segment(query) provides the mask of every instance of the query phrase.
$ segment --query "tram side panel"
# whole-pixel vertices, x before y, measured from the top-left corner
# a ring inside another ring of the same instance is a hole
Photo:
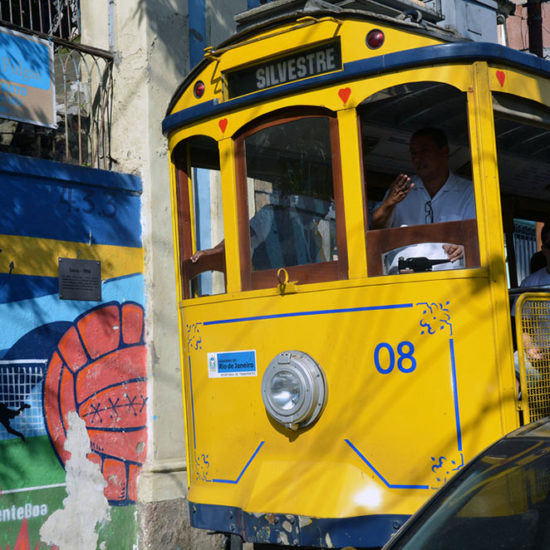
[[[489,298],[483,279],[433,279],[426,283],[392,284],[235,300],[223,305],[215,302],[185,308],[184,321],[187,354],[185,367],[188,438],[192,453],[190,502],[236,507],[251,513],[283,513],[330,518],[384,514],[410,514],[487,443],[500,437],[500,394],[490,318],[481,315]],[[304,429],[290,430],[276,423],[266,412],[260,383],[267,366],[279,353],[293,349],[307,353],[319,363],[327,378],[328,398],[318,422]]]

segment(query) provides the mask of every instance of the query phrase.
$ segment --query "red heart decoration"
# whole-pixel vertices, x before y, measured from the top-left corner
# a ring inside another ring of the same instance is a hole
[[[223,134],[225,131],[227,127],[228,121],[226,118],[219,120],[219,126]]]
[[[346,104],[351,94],[351,90],[348,86],[347,88],[341,88],[338,92],[339,97],[340,97],[344,104]]]
[[[505,81],[506,76],[504,72],[499,70],[497,72],[496,70],[496,75],[497,79],[501,86],[503,86]]]

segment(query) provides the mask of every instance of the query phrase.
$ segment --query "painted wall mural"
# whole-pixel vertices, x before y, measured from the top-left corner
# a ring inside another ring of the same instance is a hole
[[[69,425],[68,414],[74,411],[85,421],[89,436],[92,450],[88,458],[99,464],[107,483],[105,494],[110,502],[116,504],[135,502],[137,498],[137,475],[146,457],[146,384],[143,309],[139,304],[112,302],[88,311],[78,318],[62,336],[48,364],[44,385],[44,409],[48,434],[60,460],[64,465],[70,456],[65,447]]]
[[[0,549],[20,549],[131,549],[136,547],[135,503],[137,498],[137,480],[147,452],[147,394],[144,301],[143,253],[140,222],[141,182],[137,177],[0,154],[0,353]],[[63,300],[59,297],[58,258],[88,259],[101,262],[101,301]],[[82,523],[83,508],[86,526],[75,525],[76,517]]]

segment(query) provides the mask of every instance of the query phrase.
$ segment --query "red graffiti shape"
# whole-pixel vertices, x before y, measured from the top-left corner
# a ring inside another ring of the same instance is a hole
[[[44,403],[47,429],[53,445],[63,465],[71,457],[64,447],[67,435],[69,413],[76,411],[84,421],[90,438],[91,452],[87,457],[100,466],[107,484],[105,494],[109,501],[117,504],[135,502],[137,478],[146,456],[147,445],[146,416],[147,391],[146,378],[146,357],[143,309],[140,305],[132,303],[110,303],[91,310],[80,316],[61,338],[49,362],[44,389]]]

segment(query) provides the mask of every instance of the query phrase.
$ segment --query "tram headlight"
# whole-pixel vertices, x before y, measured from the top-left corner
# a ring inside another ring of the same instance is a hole
[[[294,373],[288,370],[278,371],[272,378],[270,386],[268,390],[275,405],[277,407],[282,410],[291,410],[296,406],[302,396],[302,386],[299,377]]]
[[[313,423],[320,415],[326,402],[327,396],[326,378],[321,368],[313,358],[303,352],[291,350],[280,353],[271,361],[264,374],[262,381],[262,397],[268,414],[277,422],[290,429],[295,430],[305,427]]]

